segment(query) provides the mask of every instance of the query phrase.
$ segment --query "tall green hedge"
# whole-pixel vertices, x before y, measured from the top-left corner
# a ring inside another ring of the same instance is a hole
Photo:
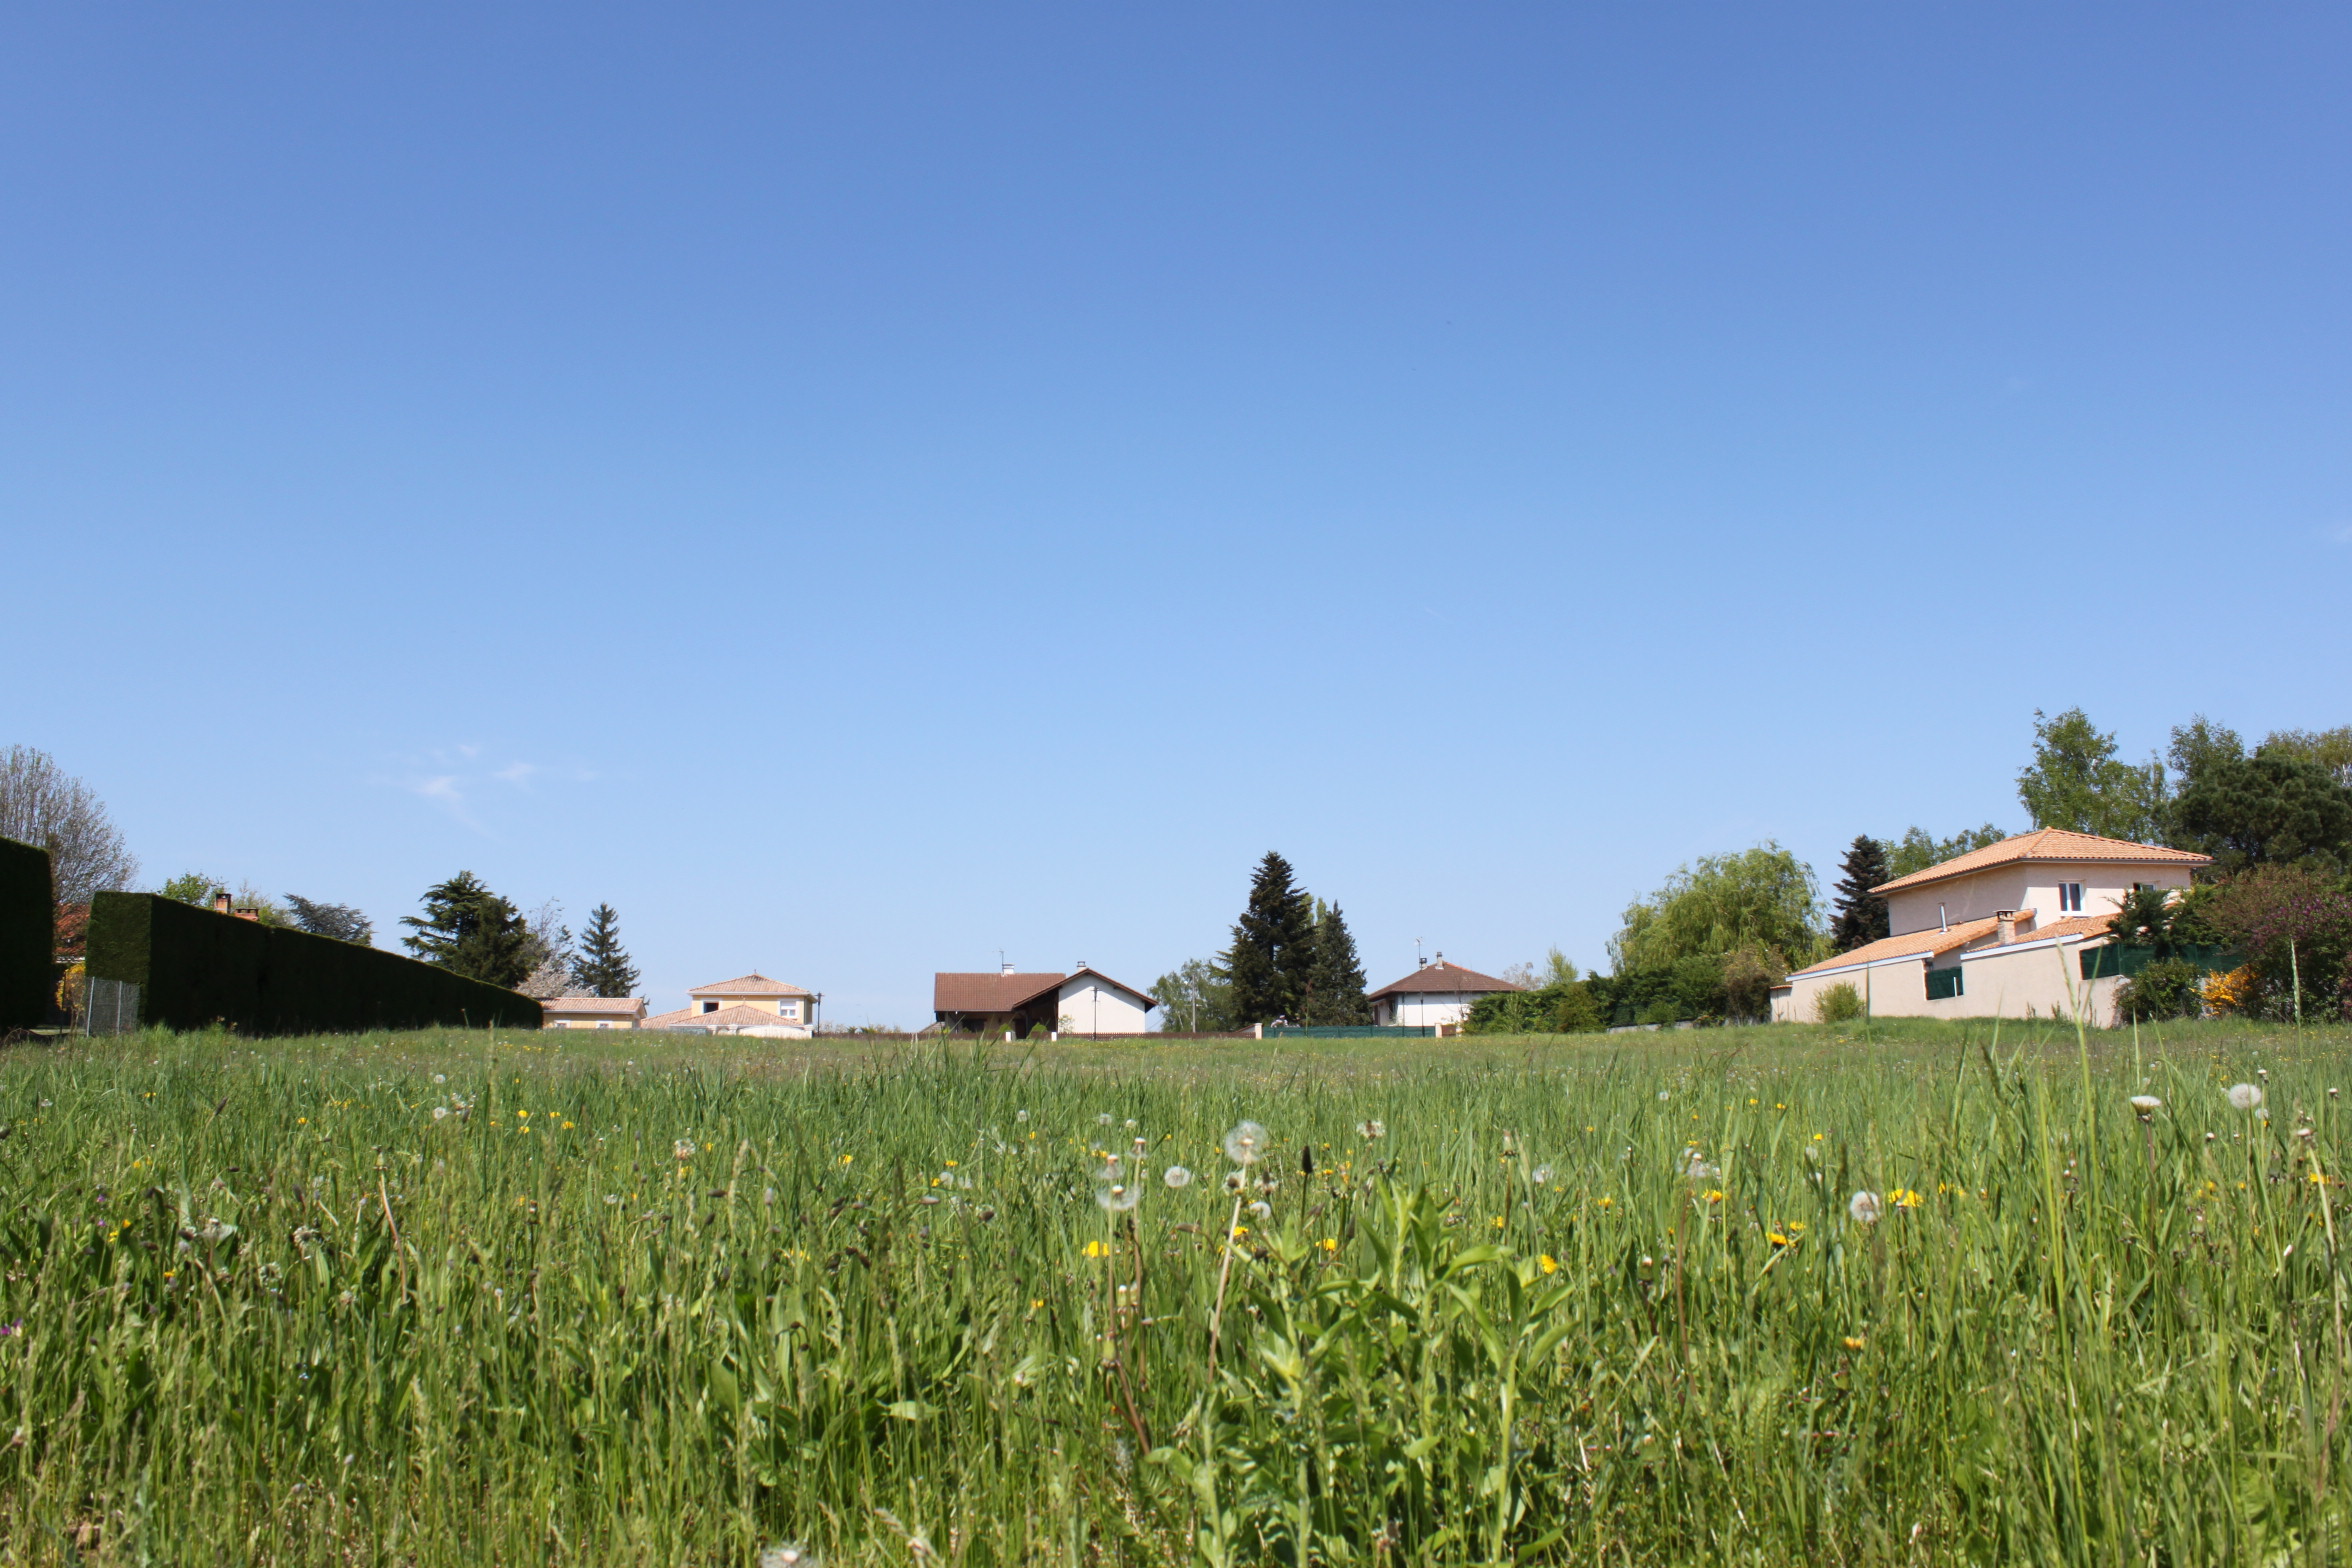
[[[55,909],[50,855],[44,849],[0,837],[0,1031],[38,1026],[49,1016],[57,981],[55,962]]]
[[[538,1028],[544,1015],[537,1000],[392,953],[228,915],[151,894],[101,893],[93,900],[86,972],[93,978],[138,984],[140,1023],[190,1029],[222,1022],[250,1036],[459,1025]]]

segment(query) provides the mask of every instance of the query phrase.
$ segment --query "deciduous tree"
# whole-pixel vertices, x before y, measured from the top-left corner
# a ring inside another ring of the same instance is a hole
[[[2146,764],[2128,764],[2119,759],[2114,735],[2099,731],[2079,706],[2051,718],[2036,710],[2034,761],[2018,775],[2018,793],[2036,828],[2056,828],[2139,842],[2159,842],[2165,831],[2167,792],[2163,761],[2152,756]]]
[[[66,774],[48,754],[28,746],[14,745],[0,752],[0,835],[46,849],[50,853],[54,896],[59,904],[87,904],[95,892],[130,888],[139,867],[94,791],[84,781]]]

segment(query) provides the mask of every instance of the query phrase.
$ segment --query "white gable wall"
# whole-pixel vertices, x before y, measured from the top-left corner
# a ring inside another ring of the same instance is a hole
[[[1144,997],[1092,974],[1080,974],[1065,982],[1059,991],[1059,1031],[1083,1035],[1139,1035],[1146,1032],[1148,1011]]]
[[[2112,916],[2134,883],[2184,890],[2192,884],[2189,867],[2168,865],[2122,865],[2106,862],[2071,863],[2036,861],[1995,867],[1967,876],[1889,894],[1890,934],[1902,935],[1991,917],[2003,910],[2034,910],[2036,925],[2048,925],[2076,914],[2059,906],[2059,884],[2079,881],[2084,889],[2082,916]]]

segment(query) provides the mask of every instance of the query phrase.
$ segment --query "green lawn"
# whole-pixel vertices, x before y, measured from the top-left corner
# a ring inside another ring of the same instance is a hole
[[[2344,1488],[2352,1348],[2336,1242],[2352,1035],[2210,1023],[2117,1033],[1913,1022],[1595,1037],[951,1047],[480,1031],[278,1041],[160,1035],[0,1050],[0,1562],[740,1563],[791,1542],[834,1562],[2322,1563],[2352,1550]],[[1246,1117],[1269,1134],[1237,1197],[1220,1139]],[[2238,1082],[2264,1091],[2260,1112],[2230,1105]]]

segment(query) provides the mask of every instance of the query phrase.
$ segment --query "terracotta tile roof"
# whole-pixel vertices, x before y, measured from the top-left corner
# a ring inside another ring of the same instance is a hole
[[[610,998],[583,996],[566,996],[544,999],[542,1003],[544,1012],[553,1013],[557,1012],[591,1014],[636,1015],[646,1004],[643,998]]]
[[[689,989],[689,996],[697,998],[735,996],[779,997],[805,997],[812,994],[799,987],[754,973],[731,980]]]
[[[1060,973],[1008,973],[990,972],[935,972],[934,1013],[989,1014],[1009,1013],[1049,991],[1057,990],[1067,977]]]
[[[2017,932],[2011,945],[2075,937],[2105,936],[2110,934],[2108,929],[2112,915],[2074,916],[2047,925]]]
[[[769,1009],[736,1004],[706,1013],[694,1007],[648,1017],[641,1026],[648,1029],[695,1027],[709,1029],[740,1029],[758,1025],[790,1027],[799,1021],[782,1019]]]
[[[2212,864],[2208,855],[2057,829],[2043,829],[2012,837],[1880,885],[1872,890],[1879,894],[1933,883],[2006,864],[2021,862],[2065,862],[2172,865],[2191,868]]]
[[[1935,957],[1997,934],[1997,920],[1991,917],[1957,924],[1947,929],[1932,929],[1881,939],[1793,972],[1789,978],[1909,957]]]
[[[1368,994],[1367,1001],[1394,994],[1434,994],[1445,995],[1486,994],[1518,991],[1524,988],[1511,982],[1477,972],[1439,959],[1403,978]]]

